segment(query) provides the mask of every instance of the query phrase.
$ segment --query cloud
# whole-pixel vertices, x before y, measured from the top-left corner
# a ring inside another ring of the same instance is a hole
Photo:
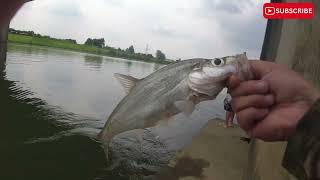
[[[104,0],[102,1],[110,5],[120,7],[124,7],[126,5],[127,1],[128,0]]]
[[[168,27],[161,25],[154,27],[152,32],[156,35],[158,35],[169,38],[190,38],[193,36],[190,34],[186,34],[182,32],[180,32],[180,33]]]
[[[207,19],[215,19],[215,23],[216,31],[219,31],[220,36],[224,40],[231,51],[242,52],[246,51],[250,56],[255,58],[259,57],[262,46],[262,43],[266,26],[266,21],[262,16],[262,8],[263,2],[259,2],[252,0],[232,0],[228,1],[216,0],[204,0],[201,7],[197,13],[200,17]],[[216,9],[216,12],[211,10]]]
[[[55,37],[60,38],[71,38],[75,39],[79,42],[83,42],[89,37],[93,37],[97,38],[104,37],[109,46],[124,48],[134,45],[135,49],[140,52],[144,52],[147,43],[151,49],[150,52],[154,52],[158,49],[162,50],[170,58],[179,58],[208,57],[223,56],[246,51],[253,57],[258,57],[261,49],[265,29],[266,21],[261,14],[263,1],[247,0],[171,0],[137,0],[133,1],[125,0],[41,0],[31,2],[21,9],[10,25],[14,28],[30,30]]]
[[[56,6],[53,6],[53,8],[51,8],[49,13],[52,14],[54,14],[58,16],[69,17],[78,17],[82,16],[81,10],[80,7],[73,3],[69,1],[70,2],[66,1],[62,3],[60,3]]]
[[[211,12],[218,11],[225,11],[229,13],[233,13],[236,14],[241,12],[241,8],[238,5],[238,3],[230,3],[230,1],[226,1],[208,0],[204,0],[203,3],[203,8],[204,12],[209,14],[209,15],[214,13]]]
[[[227,0],[229,1],[221,0],[202,0],[202,8],[201,10],[205,13],[203,14],[212,15],[216,15],[217,12],[223,12],[227,13],[231,15],[235,15],[243,13],[247,8],[253,8],[258,4],[262,4],[254,0]]]

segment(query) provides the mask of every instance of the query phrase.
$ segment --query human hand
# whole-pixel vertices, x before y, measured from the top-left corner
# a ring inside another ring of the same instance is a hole
[[[241,82],[239,78],[235,76],[230,77],[228,82],[229,86],[229,91],[233,99],[231,102],[233,109],[236,113],[239,126],[249,134],[252,137],[258,138],[267,141],[274,141],[285,140],[294,133],[298,123],[304,115],[311,107],[320,96],[319,91],[314,88],[310,83],[297,73],[282,65],[263,61],[250,61],[255,80]]]

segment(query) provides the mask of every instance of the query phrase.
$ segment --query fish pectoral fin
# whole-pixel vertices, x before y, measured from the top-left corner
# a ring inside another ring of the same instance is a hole
[[[135,86],[138,81],[140,81],[140,79],[135,78],[131,76],[115,73],[114,75],[115,77],[120,83],[124,89],[126,93],[126,94],[130,94],[129,93],[134,86]]]
[[[185,101],[176,101],[175,104],[176,108],[182,112],[188,115],[191,115],[195,108],[195,105],[193,101],[187,100],[183,100]]]

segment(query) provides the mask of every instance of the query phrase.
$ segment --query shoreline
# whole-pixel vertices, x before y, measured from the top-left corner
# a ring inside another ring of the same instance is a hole
[[[47,38],[39,37],[34,37],[25,35],[11,34],[9,32],[8,39],[8,43],[21,44],[26,45],[46,47],[61,49],[76,52],[88,53],[89,54],[98,55],[116,58],[120,58],[125,59],[131,61],[138,61],[143,62],[150,63],[165,64],[163,65],[173,63],[167,60],[162,61],[155,58],[143,59],[139,59],[139,57],[143,56],[139,53],[129,54],[110,47],[106,48],[101,48],[79,44],[74,44],[70,42],[63,40],[59,40]]]

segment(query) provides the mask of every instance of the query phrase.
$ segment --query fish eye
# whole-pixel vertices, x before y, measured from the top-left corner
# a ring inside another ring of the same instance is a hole
[[[212,64],[216,66],[220,66],[224,64],[224,61],[222,59],[216,58],[218,59],[214,59],[212,63]]]

